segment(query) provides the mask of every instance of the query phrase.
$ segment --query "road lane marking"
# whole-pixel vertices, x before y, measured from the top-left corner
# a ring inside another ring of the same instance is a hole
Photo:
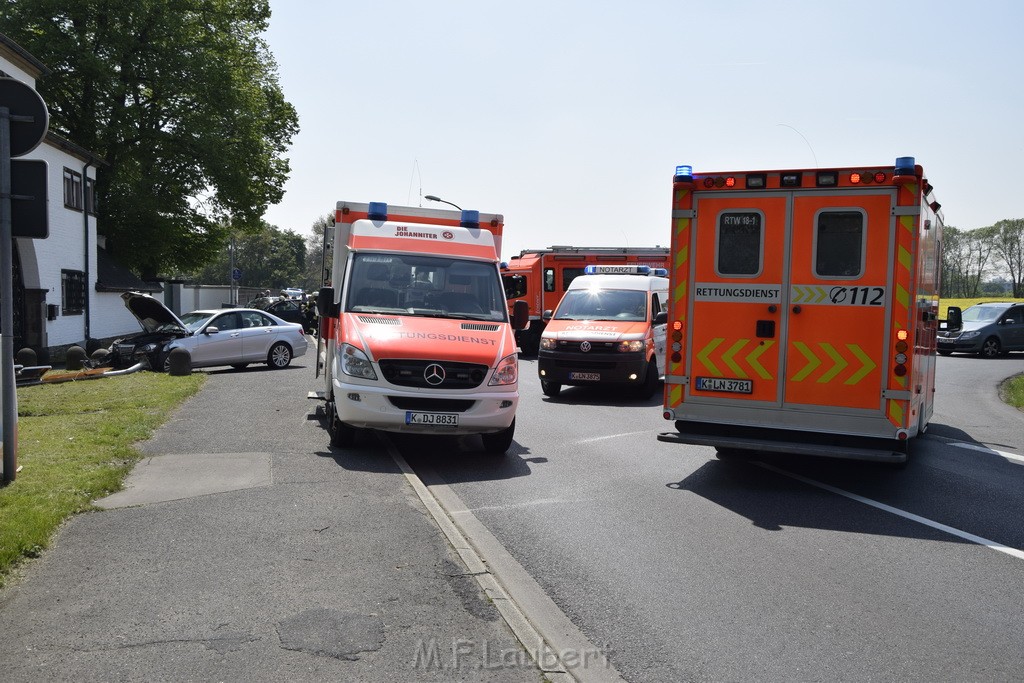
[[[614,434],[590,438],[577,441],[576,443],[582,444],[591,443],[599,441],[624,437],[639,435],[646,435],[651,433],[651,430],[647,430],[643,431],[638,431]]]
[[[999,543],[955,528],[865,497],[776,467],[760,461],[751,461],[756,465],[773,472],[789,477],[807,484],[907,519],[1005,554],[1024,560],[1024,551],[1004,545]]]
[[[995,454],[1007,459],[1015,461],[1024,464],[1024,457],[1016,454],[994,449],[978,444],[954,441],[950,444],[960,447],[982,452],[988,454]]]

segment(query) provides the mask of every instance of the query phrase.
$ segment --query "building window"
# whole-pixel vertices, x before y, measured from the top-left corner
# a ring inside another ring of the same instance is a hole
[[[84,191],[84,204],[86,212],[91,215],[96,215],[95,179],[86,177],[85,182]]]
[[[62,315],[75,315],[84,313],[86,290],[85,274],[81,271],[61,270],[62,288]]]
[[[67,208],[78,210],[83,210],[83,192],[82,175],[65,167],[63,172],[64,192],[64,203]]]

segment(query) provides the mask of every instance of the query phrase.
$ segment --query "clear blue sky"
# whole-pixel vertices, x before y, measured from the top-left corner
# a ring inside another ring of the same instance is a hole
[[[266,38],[278,65],[283,94],[298,110],[301,128],[289,153],[292,169],[283,201],[265,214],[271,224],[303,234],[340,199],[442,207],[420,196],[434,194],[464,207],[505,214],[504,256],[553,244],[645,246],[669,243],[671,178],[676,164],[688,163],[698,171],[891,165],[897,156],[913,156],[923,165],[949,224],[966,230],[1024,216],[1020,167],[1024,163],[1023,2],[1006,0],[975,4],[962,2],[736,1],[730,2],[467,0],[350,2],[271,0],[272,16]]]

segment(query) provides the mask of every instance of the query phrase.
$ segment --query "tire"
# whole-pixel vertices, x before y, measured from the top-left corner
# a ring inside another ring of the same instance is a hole
[[[562,385],[558,383],[551,382],[546,380],[541,380],[541,385],[543,394],[549,397],[557,397],[561,391]]]
[[[236,363],[231,365],[232,368],[236,370],[242,370],[248,367],[249,363]]]
[[[292,352],[290,347],[283,342],[276,342],[270,349],[268,353],[267,364],[272,369],[282,369],[287,367],[290,363],[292,359]]]
[[[510,447],[513,441],[515,426],[515,417],[509,427],[499,432],[482,434],[481,435],[484,451],[490,454],[497,455],[504,455]]]
[[[978,355],[984,358],[992,359],[1000,356],[1002,352],[1000,343],[998,338],[994,337],[988,337],[982,344],[981,348],[978,353]]]
[[[650,399],[655,395],[659,387],[660,381],[660,377],[656,359],[652,357],[648,365],[644,381],[639,390],[640,396],[645,399]]]
[[[949,350],[939,350],[938,353],[943,356],[950,356],[953,352]]]
[[[328,431],[330,438],[330,445],[335,447],[344,448],[348,448],[355,445],[358,434],[358,429],[346,424],[339,419],[333,401],[329,401],[324,405],[328,413]]]

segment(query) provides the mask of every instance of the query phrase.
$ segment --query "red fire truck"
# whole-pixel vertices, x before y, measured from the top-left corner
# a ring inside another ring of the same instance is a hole
[[[523,352],[531,355],[537,352],[541,336],[546,324],[542,317],[545,310],[554,311],[573,279],[583,274],[587,265],[645,265],[654,268],[668,268],[669,249],[665,247],[642,248],[622,247],[578,247],[561,245],[538,250],[524,250],[506,264],[502,264],[502,275],[506,296],[510,306],[519,300],[526,301],[529,305],[530,322],[527,329],[517,331],[516,339]]]

